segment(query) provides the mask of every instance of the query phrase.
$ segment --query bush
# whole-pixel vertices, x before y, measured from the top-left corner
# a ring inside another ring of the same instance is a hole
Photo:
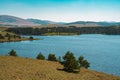
[[[33,37],[31,36],[28,38],[31,40],[33,40]]]
[[[16,51],[15,51],[12,49],[8,54],[11,56],[17,56]]]
[[[55,54],[49,54],[48,56],[48,60],[53,61],[57,61]]]
[[[39,53],[36,58],[41,60],[45,60],[45,56],[41,53]]]
[[[74,72],[75,69],[79,69],[79,65],[78,62],[74,56],[73,53],[68,51],[63,57],[64,62],[63,60],[63,62],[64,70],[70,72]]]

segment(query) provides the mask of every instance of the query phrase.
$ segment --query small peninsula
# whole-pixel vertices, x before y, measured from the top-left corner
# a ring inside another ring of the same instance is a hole
[[[38,40],[37,38],[33,38],[31,35],[29,38],[23,37],[14,33],[10,32],[7,32],[3,30],[3,32],[1,29],[0,34],[0,42],[15,42],[19,41],[32,40]]]

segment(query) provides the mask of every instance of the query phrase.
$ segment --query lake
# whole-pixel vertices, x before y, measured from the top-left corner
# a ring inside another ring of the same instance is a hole
[[[7,55],[10,50],[13,49],[16,51],[19,56],[24,57],[36,58],[36,57],[40,52],[44,54],[47,58],[47,56],[49,53],[53,53],[57,55],[58,56],[62,56],[68,51],[70,51],[74,53],[76,57],[82,55],[89,61],[91,66],[90,69],[96,70],[102,72],[103,72],[120,76],[120,41],[120,35],[109,35],[91,34],[87,34],[85,35],[67,36],[34,36],[32,37],[38,38],[42,38],[43,40],[26,41],[16,42],[12,42],[0,43],[0,55]]]

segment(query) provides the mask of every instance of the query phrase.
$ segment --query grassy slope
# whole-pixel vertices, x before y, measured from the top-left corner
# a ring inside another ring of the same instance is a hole
[[[48,61],[38,60],[23,58],[16,57],[4,56],[0,56],[0,80],[120,80],[120,77],[117,77],[110,75],[98,72],[90,70],[87,70],[83,68],[81,69],[80,73],[77,74],[73,73],[69,73],[62,71],[58,71],[57,68],[62,68],[62,65],[58,64],[60,63]]]

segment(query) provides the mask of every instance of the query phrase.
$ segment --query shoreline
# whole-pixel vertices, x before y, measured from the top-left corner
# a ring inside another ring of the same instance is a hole
[[[4,40],[0,40],[0,43],[9,42],[14,42],[27,41],[38,40],[42,40],[37,38],[31,39],[27,38],[23,38],[21,39],[16,39],[6,40],[2,39]]]

